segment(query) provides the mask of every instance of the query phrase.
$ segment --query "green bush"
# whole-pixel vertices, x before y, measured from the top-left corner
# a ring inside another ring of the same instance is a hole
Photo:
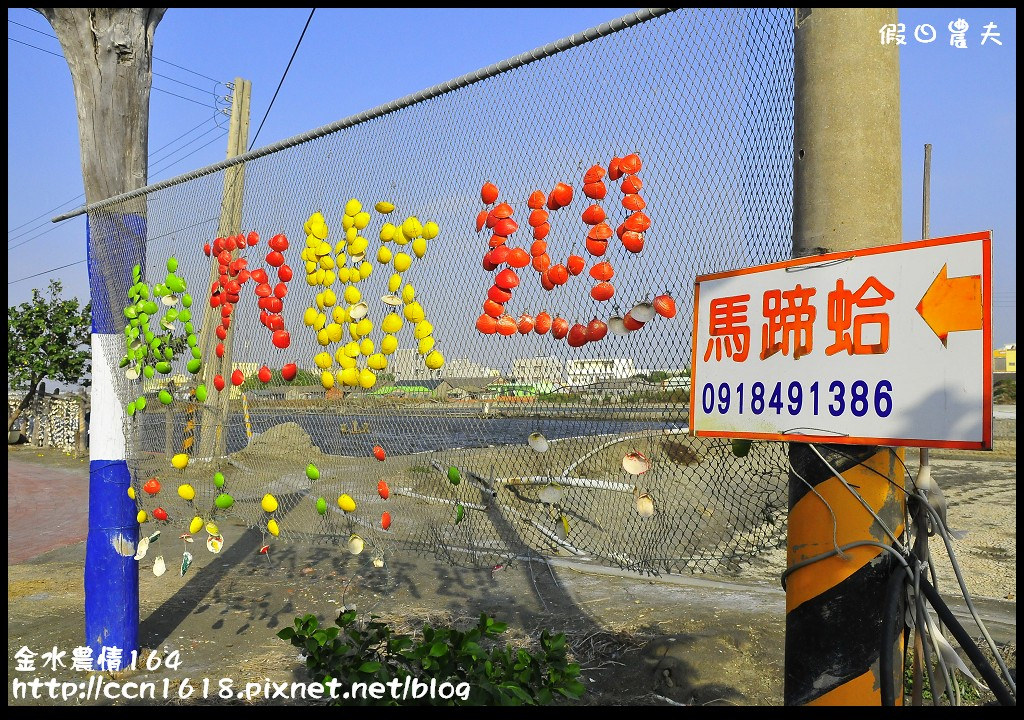
[[[584,693],[578,664],[568,662],[565,635],[543,632],[540,637],[540,650],[535,653],[498,644],[495,639],[506,631],[508,625],[482,614],[477,625],[467,631],[427,625],[415,636],[397,633],[373,615],[368,622],[356,620],[356,611],[342,611],[333,627],[321,628],[316,617],[310,614],[295,618],[294,626],[285,628],[276,634],[304,651],[308,674],[315,681],[328,682],[335,678],[346,686],[352,683],[387,683],[397,677],[403,684],[407,676],[426,682],[468,683],[471,692],[465,700],[458,695],[448,700],[426,697],[408,704],[472,705],[540,705],[552,703],[558,696],[575,699]],[[380,701],[365,697],[333,700],[331,704],[397,705],[398,701],[386,694]]]

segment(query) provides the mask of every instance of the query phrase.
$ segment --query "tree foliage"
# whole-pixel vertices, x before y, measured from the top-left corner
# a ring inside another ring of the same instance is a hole
[[[45,379],[71,385],[89,385],[86,377],[90,369],[91,303],[81,307],[78,298],[65,299],[61,297],[62,283],[51,279],[46,296],[38,289],[33,289],[31,301],[8,307],[8,388],[27,389],[27,394],[13,416],[9,416],[9,430],[23,409],[27,407]]]

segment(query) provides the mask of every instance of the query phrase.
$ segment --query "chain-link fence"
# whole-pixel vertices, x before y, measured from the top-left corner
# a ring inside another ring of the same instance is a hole
[[[232,517],[263,531],[269,545],[286,539],[342,545],[378,563],[392,553],[424,549],[461,564],[492,565],[527,551],[587,556],[639,571],[704,571],[732,565],[781,540],[786,488],[784,449],[765,443],[739,459],[728,445],[687,435],[693,282],[697,274],[786,259],[791,249],[792,36],[789,10],[706,9],[643,14],[579,36],[445,91],[358,118],[295,145],[90,210],[91,264],[106,286],[93,296],[94,312],[119,316],[127,334],[106,344],[126,416],[125,429],[140,508],[179,527]],[[182,452],[191,459],[183,470],[169,461]],[[163,486],[156,495],[143,488],[152,476]]]

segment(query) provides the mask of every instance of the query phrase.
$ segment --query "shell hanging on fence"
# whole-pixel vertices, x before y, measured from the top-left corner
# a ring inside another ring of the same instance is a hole
[[[546,452],[549,448],[549,444],[545,437],[539,432],[529,434],[528,441],[529,446],[535,451],[541,453]]]
[[[324,497],[319,497],[316,502],[316,507],[318,514],[322,515],[326,515],[327,511],[327,503]]]
[[[634,452],[625,456],[622,461],[622,466],[625,471],[633,475],[639,475],[651,469],[651,463],[641,452]]]
[[[364,542],[360,536],[354,534],[350,536],[347,546],[350,553],[354,555],[358,555],[364,550]]]
[[[180,577],[183,577],[191,565],[193,560],[193,556],[189,551],[184,551],[180,571]]]
[[[223,546],[224,541],[222,536],[214,536],[212,535],[207,537],[206,546],[209,551],[214,554],[219,554]]]
[[[653,501],[648,493],[639,494],[638,489],[634,488],[635,500],[635,506],[638,513],[641,517],[647,518],[653,516],[654,512],[654,506]]]
[[[538,494],[540,501],[545,504],[554,505],[560,502],[562,495],[562,491],[561,486],[553,483],[550,483],[541,488]]]
[[[153,570],[153,574],[157,577],[162,576],[166,571],[166,565],[163,556],[157,556],[154,561]]]
[[[144,559],[147,553],[150,543],[149,537],[142,537],[138,544],[134,559],[138,561]]]

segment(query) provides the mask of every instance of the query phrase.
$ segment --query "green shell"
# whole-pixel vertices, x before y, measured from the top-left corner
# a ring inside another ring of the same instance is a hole
[[[201,384],[196,387],[195,393],[197,401],[202,403],[206,401],[208,394],[206,386]]]
[[[219,488],[223,487],[225,483],[225,479],[223,473],[219,472],[215,472],[213,480],[215,487]]]
[[[201,359],[201,351],[199,347],[192,347],[190,352],[194,359]]]
[[[465,508],[461,503],[456,506],[456,521],[455,519],[456,524],[460,523],[464,519],[465,513]]]
[[[191,308],[193,300],[190,294],[184,294],[181,299],[182,303],[185,308]]]
[[[192,358],[187,364],[187,368],[189,372],[195,374],[200,370],[201,364],[201,359]]]
[[[146,365],[143,369],[144,376],[148,379],[152,379],[155,375],[155,371],[154,367],[150,365]]]
[[[145,396],[140,396],[135,402],[138,411],[144,411],[147,405],[147,401]]]
[[[171,393],[165,389],[160,390],[158,395],[160,402],[164,405],[169,405],[173,403],[173,397]]]
[[[191,321],[191,311],[187,309],[183,309],[177,312],[177,319],[183,323],[187,323]]]
[[[133,416],[136,411],[136,402],[129,402],[126,407],[126,411],[129,416]]]
[[[321,515],[325,515],[327,511],[327,503],[324,497],[320,497],[316,502],[316,506],[317,512]]]
[[[226,509],[230,508],[234,504],[234,500],[232,496],[226,493],[220,493],[215,500],[215,506],[221,509]]]
[[[457,467],[451,466],[448,470],[448,478],[450,482],[454,485],[458,485],[461,481],[461,474]]]
[[[171,371],[171,363],[167,361],[160,361],[156,363],[156,371],[162,374],[169,374]]]
[[[180,278],[175,275],[168,275],[166,282],[167,287],[174,293],[180,293],[185,291],[185,283]]]
[[[311,463],[307,466],[306,470],[306,474],[309,479],[314,481],[320,479],[320,473],[317,467]]]
[[[175,273],[178,267],[178,260],[172,256],[167,261],[166,267],[169,273]]]
[[[151,316],[155,315],[158,311],[158,307],[155,302],[151,301],[146,301],[143,305],[143,312],[148,315]]]

